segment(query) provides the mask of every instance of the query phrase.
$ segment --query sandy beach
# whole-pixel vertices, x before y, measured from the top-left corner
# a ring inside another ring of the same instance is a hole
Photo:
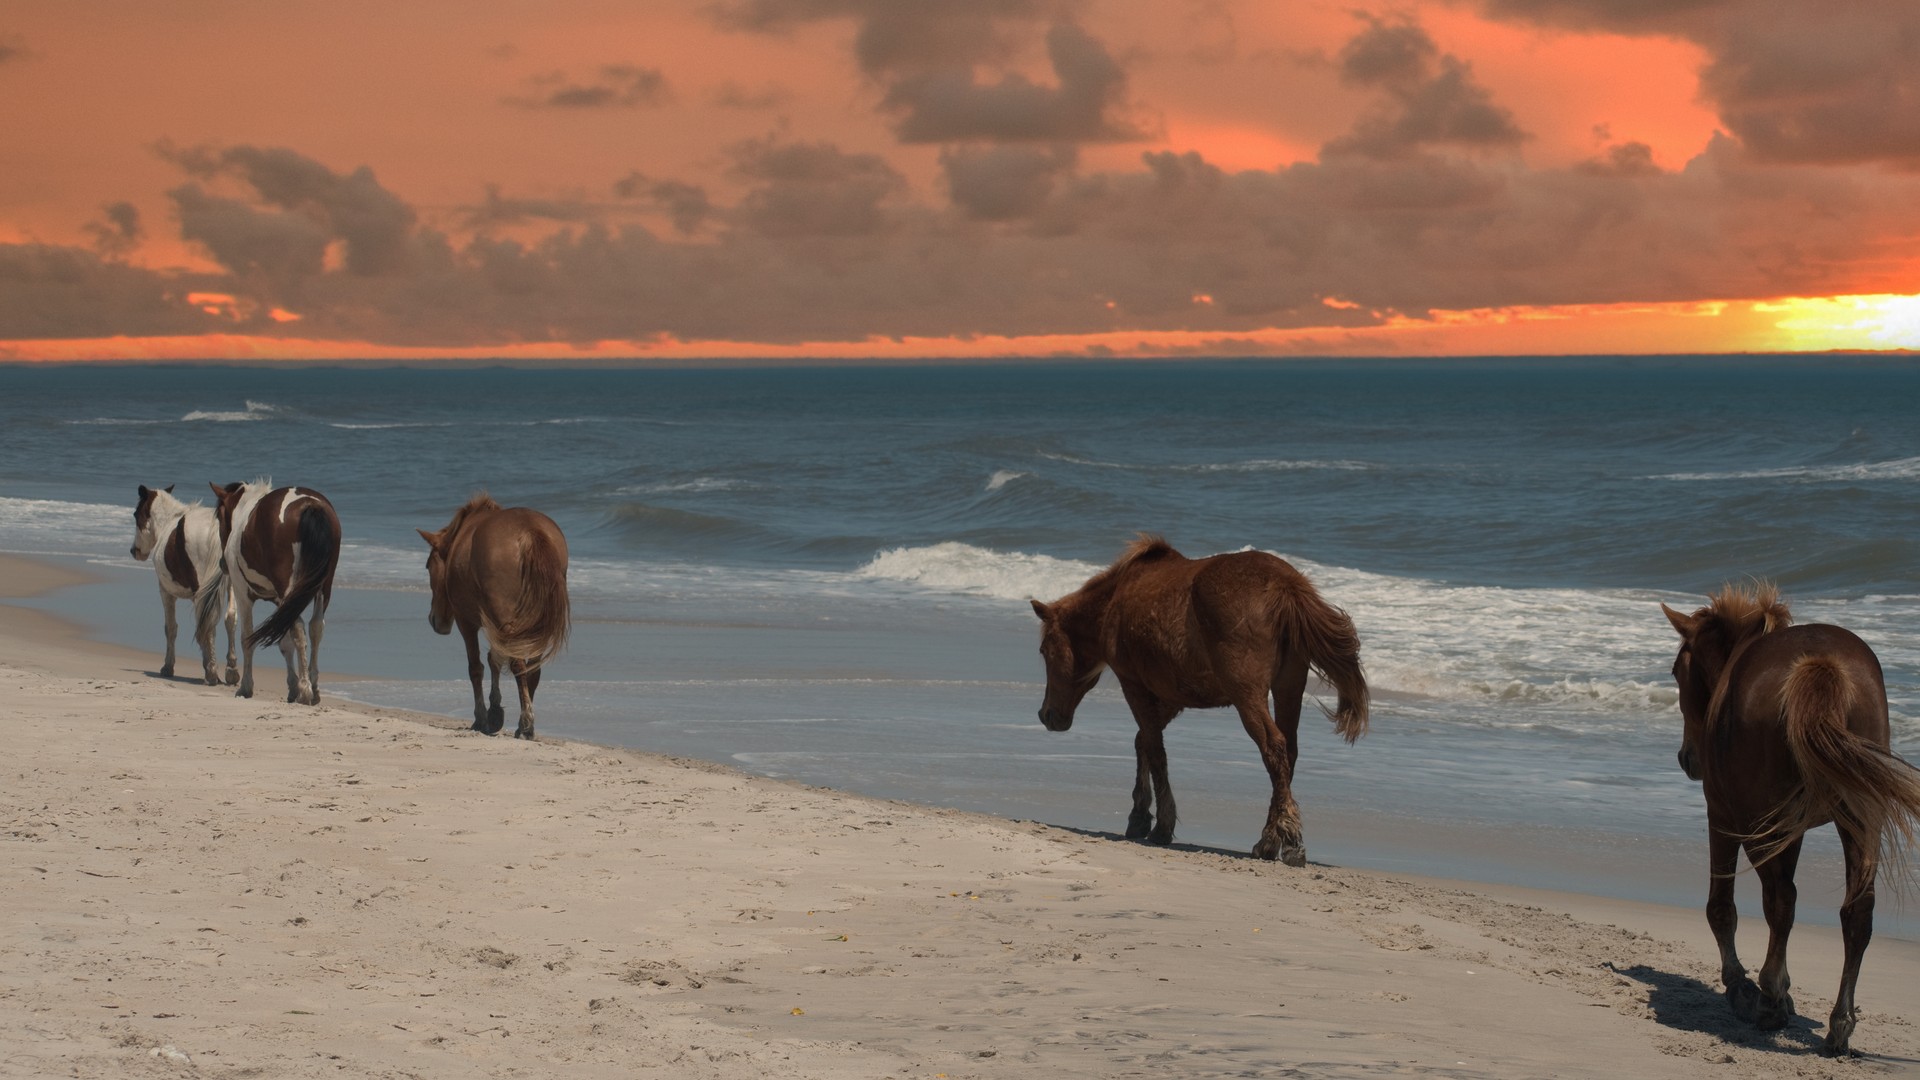
[[[1802,924],[1791,951],[1798,1019],[1785,1031],[1763,1036],[1733,1021],[1720,1000],[1712,942],[1698,911],[1393,876],[1315,863],[1301,870],[1196,847],[1150,848],[1113,837],[880,800],[750,776],[713,765],[551,739],[534,744],[480,737],[445,719],[330,701],[311,709],[156,676],[159,618],[153,654],[91,643],[45,613],[0,606],[1,723],[12,754],[1,802],[0,1075],[869,1077],[1082,1076],[1845,1076],[1910,1074],[1920,1069],[1920,946],[1883,936],[1866,955],[1855,1059],[1831,1062],[1815,1053],[1839,970],[1838,932]],[[34,595],[76,579],[63,567],[0,556],[0,599]],[[1742,954],[1757,965],[1766,932],[1751,918],[1741,923]]]

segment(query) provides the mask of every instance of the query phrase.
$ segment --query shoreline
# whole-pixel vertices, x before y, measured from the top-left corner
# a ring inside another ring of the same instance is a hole
[[[1866,955],[1856,1061],[1833,1063],[1812,1054],[1839,974],[1838,932],[1799,925],[1791,953],[1799,1017],[1785,1032],[1763,1036],[1733,1021],[1716,991],[1718,961],[1699,910],[1311,864],[1302,871],[1188,844],[1157,850],[1099,833],[866,797],[748,774],[728,766],[562,739],[528,744],[473,735],[460,720],[327,699],[315,710],[146,674],[153,656],[87,640],[82,629],[36,610],[0,603],[0,682],[9,686],[11,740],[32,765],[10,782],[5,837],[20,844],[4,873],[12,919],[0,935],[0,1075],[174,1068],[157,1054],[172,1046],[198,1064],[306,1076],[405,1070],[427,1075],[472,1075],[497,1054],[599,1076],[656,1064],[692,1076],[1193,1075],[1303,1067],[1328,1076],[1377,1074],[1379,1064],[1456,1076],[1687,1076],[1718,1062],[1747,1075],[1849,1075],[1898,1071],[1920,1060],[1920,944],[1882,937]],[[0,555],[0,595],[41,594],[84,577],[56,566],[36,574]],[[1764,954],[1764,925],[1743,918],[1739,940],[1749,966]]]

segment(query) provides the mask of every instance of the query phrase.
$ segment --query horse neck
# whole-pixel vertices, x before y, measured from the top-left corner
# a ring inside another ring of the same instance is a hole
[[[1106,635],[1101,630],[1117,586],[1114,575],[1105,575],[1091,581],[1080,590],[1056,605],[1059,623],[1078,655],[1090,650],[1104,660]]]

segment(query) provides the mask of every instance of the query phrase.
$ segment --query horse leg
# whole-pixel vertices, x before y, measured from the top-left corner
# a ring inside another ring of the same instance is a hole
[[[487,657],[491,680],[490,700],[487,715],[487,724],[486,733],[492,735],[501,731],[504,725],[504,713],[500,685],[500,673],[507,659],[489,646]]]
[[[1804,836],[1796,838],[1776,855],[1755,867],[1755,872],[1762,882],[1763,907],[1769,928],[1768,951],[1758,979],[1761,997],[1754,1024],[1762,1030],[1774,1030],[1784,1027],[1791,1020],[1793,1005],[1789,993],[1791,982],[1787,967],[1787,949],[1797,901],[1797,889],[1793,880]]]
[[[1303,866],[1306,862],[1302,821],[1298,805],[1291,792],[1291,780],[1295,774],[1299,749],[1298,730],[1309,667],[1303,654],[1284,658],[1274,674],[1272,692],[1274,724],[1284,752],[1284,785],[1277,793],[1281,798],[1279,825],[1282,859],[1290,866]]]
[[[531,740],[535,738],[534,728],[535,724],[532,698],[534,685],[538,675],[538,669],[528,670],[525,660],[513,659],[509,664],[515,679],[520,709],[519,719],[515,737]]]
[[[315,597],[308,621],[309,646],[307,670],[307,683],[309,695],[306,704],[315,705],[319,704],[318,654],[325,623],[326,600],[322,597]]]
[[[166,648],[160,672],[160,676],[169,678],[173,676],[175,671],[175,645],[177,629],[176,600],[162,587],[160,595],[163,606]]]
[[[203,665],[203,679],[208,686],[220,685],[220,675],[216,660],[216,635],[218,616],[210,609],[205,609],[193,600],[188,601],[195,614],[195,639],[200,649]]]
[[[1706,917],[1720,951],[1722,980],[1728,1005],[1737,1017],[1750,1023],[1755,1020],[1759,999],[1759,989],[1749,978],[1737,954],[1736,935],[1738,916],[1734,896],[1739,840],[1709,824],[1710,872]]]
[[[237,587],[232,595],[237,605],[241,659],[241,674],[235,696],[250,698],[254,695],[253,660],[254,646],[246,641],[253,633],[253,601],[250,593],[243,593]]]
[[[480,657],[477,629],[461,621],[459,629],[466,651],[468,665],[467,669],[473,691],[474,719],[471,730],[487,734],[487,715],[484,699],[484,678],[485,670]]]
[[[240,678],[236,655],[236,607],[234,595],[229,588],[227,598],[225,624],[227,641],[226,666],[223,681],[228,685],[235,685]]]
[[[1130,839],[1146,839],[1151,843],[1163,846],[1171,844],[1177,816],[1168,773],[1168,761],[1164,744],[1164,731],[1177,711],[1147,692],[1122,682],[1123,694],[1136,721],[1136,778],[1126,835]]]
[[[1875,901],[1876,854],[1879,848],[1878,829],[1864,845],[1843,828],[1840,833],[1845,861],[1848,899],[1840,909],[1844,951],[1844,962],[1839,991],[1830,1017],[1823,1052],[1834,1057],[1846,1054],[1856,1019],[1854,1000],[1855,987],[1864,953],[1871,939]]]
[[[279,648],[285,660],[287,669],[287,702],[292,703],[304,703],[303,671],[305,664],[305,636],[300,623],[297,619],[279,642]]]

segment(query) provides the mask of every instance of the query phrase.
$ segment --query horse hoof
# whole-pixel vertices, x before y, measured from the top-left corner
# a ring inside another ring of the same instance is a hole
[[[1770,1000],[1763,995],[1754,1022],[1757,1029],[1764,1031],[1779,1030],[1787,1025],[1793,1014],[1793,1004],[1790,996],[1784,995]]]
[[[160,668],[159,675],[164,678],[173,678],[175,671],[174,665],[164,665]]]
[[[204,674],[204,681],[206,685],[212,686],[216,686],[220,685],[220,680],[216,672],[209,671]]]
[[[1297,868],[1306,866],[1308,861],[1304,847],[1288,847],[1282,850],[1281,860],[1285,865]]]
[[[235,696],[246,699],[250,699],[253,695],[253,691],[251,687],[245,686],[241,686],[236,691]]]
[[[237,670],[229,668],[224,675],[224,683],[230,686],[239,684],[240,678]]]
[[[532,730],[516,730],[514,737],[517,739],[524,739],[530,741],[536,741],[536,736]]]
[[[1147,837],[1152,830],[1152,824],[1151,817],[1145,818],[1130,818],[1128,825],[1125,832],[1125,837],[1130,840],[1141,840]]]
[[[1737,982],[1728,984],[1725,990],[1725,997],[1731,1010],[1737,1018],[1749,1023],[1757,1023],[1760,995],[1757,986],[1750,980],[1743,978]]]

